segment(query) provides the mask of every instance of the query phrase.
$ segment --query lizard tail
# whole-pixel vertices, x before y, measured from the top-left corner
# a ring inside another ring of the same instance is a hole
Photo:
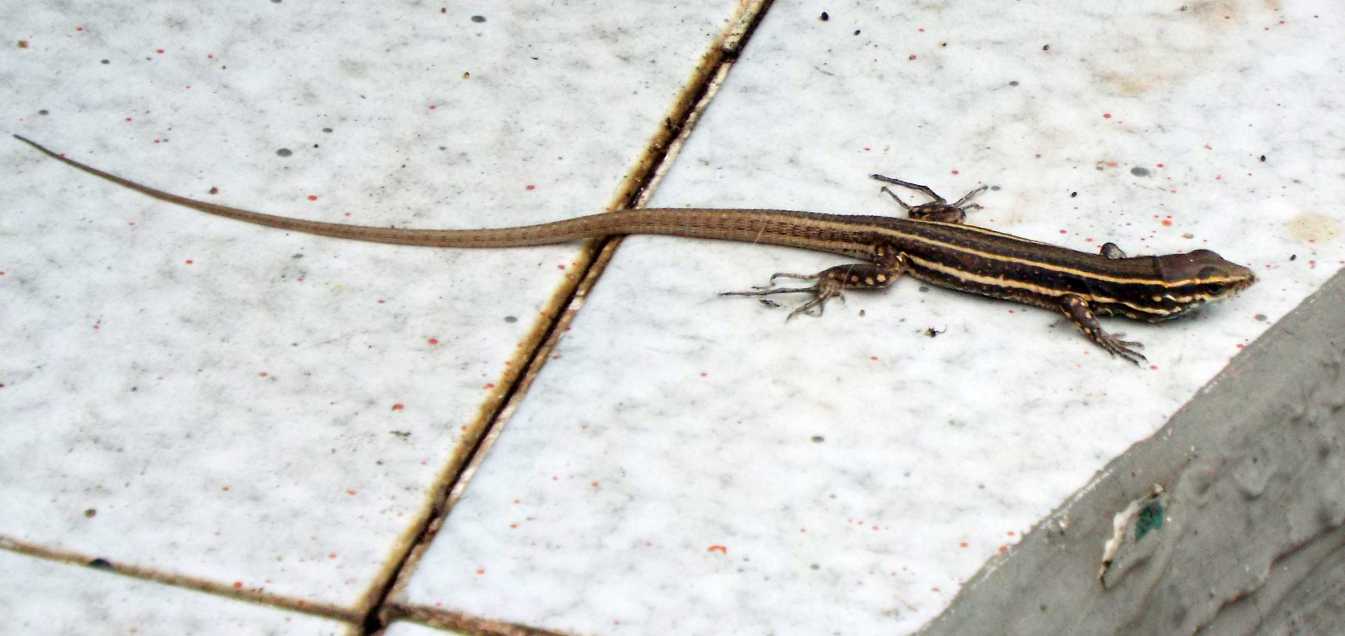
[[[846,216],[776,210],[683,208],[647,208],[589,215],[543,224],[498,228],[454,230],[383,227],[326,222],[274,215],[198,200],[168,192],[130,180],[67,157],[22,136],[13,137],[51,158],[90,174],[153,198],[213,215],[273,228],[322,236],[389,244],[457,248],[507,248],[566,243],[582,239],[626,234],[655,234],[791,246],[861,257],[869,255],[871,242],[841,222]],[[801,233],[798,224],[790,222],[801,215],[820,220],[837,220],[835,228],[813,226]]]

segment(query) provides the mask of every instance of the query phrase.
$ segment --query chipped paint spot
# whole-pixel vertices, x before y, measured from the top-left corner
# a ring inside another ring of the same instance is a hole
[[[1287,230],[1293,238],[1300,241],[1322,243],[1331,240],[1341,235],[1340,222],[1335,219],[1319,213],[1305,212],[1295,216],[1287,224]]]

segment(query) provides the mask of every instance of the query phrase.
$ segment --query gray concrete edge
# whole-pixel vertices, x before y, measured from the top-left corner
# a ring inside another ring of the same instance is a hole
[[[1153,436],[1133,446],[1028,533],[1018,547],[986,564],[962,589],[949,607],[921,631],[926,634],[1181,633],[1212,629],[1212,633],[1345,633],[1345,407],[1345,274],[1343,270],[1242,352]],[[1105,543],[1117,533],[1122,539],[1109,567],[1101,574]]]

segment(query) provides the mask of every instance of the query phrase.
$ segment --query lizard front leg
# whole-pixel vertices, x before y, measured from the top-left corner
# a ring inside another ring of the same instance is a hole
[[[1112,355],[1120,357],[1137,365],[1148,359],[1134,349],[1144,347],[1140,342],[1122,340],[1124,333],[1110,334],[1103,330],[1086,299],[1077,295],[1067,295],[1061,301],[1061,310],[1082,332],[1086,337]]]
[[[800,314],[819,316],[823,314],[826,302],[833,298],[845,299],[843,291],[849,289],[884,289],[904,273],[905,259],[898,254],[877,263],[859,263],[835,266],[811,275],[787,273],[778,273],[771,275],[768,285],[755,287],[748,291],[722,292],[720,296],[750,296],[761,297],[777,294],[799,293],[812,294],[812,298],[793,309],[786,319],[790,319]],[[775,281],[781,278],[816,281],[814,285],[808,287],[774,288]]]

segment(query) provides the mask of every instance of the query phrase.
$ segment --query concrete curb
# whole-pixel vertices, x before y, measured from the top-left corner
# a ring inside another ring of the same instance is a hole
[[[928,634],[1002,633],[1015,634],[1082,633],[1229,633],[1270,632],[1345,633],[1345,395],[1345,274],[1343,270],[1248,348],[1155,434],[1110,463],[1092,482],[1037,525],[1014,551],[990,562],[965,585],[950,607],[922,630]],[[1100,577],[1105,543],[1117,536],[1115,557]]]

